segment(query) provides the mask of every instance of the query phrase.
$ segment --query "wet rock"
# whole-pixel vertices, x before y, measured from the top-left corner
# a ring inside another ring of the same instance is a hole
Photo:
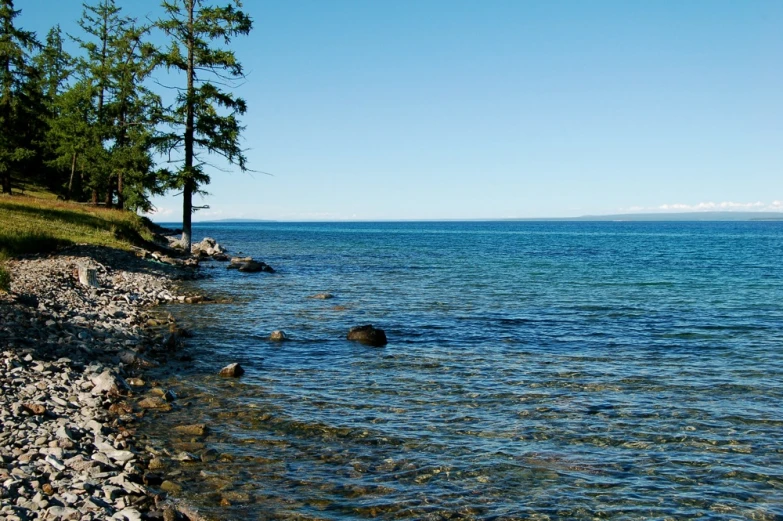
[[[214,449],[206,449],[201,455],[201,461],[206,463],[216,461],[219,457],[219,452]]]
[[[263,262],[254,260],[250,257],[233,257],[226,269],[236,269],[240,271],[249,273],[262,272],[274,273],[275,271],[272,267]]]
[[[373,327],[370,323],[369,325],[357,326],[350,329],[347,335],[347,339],[350,340],[357,341],[366,345],[377,347],[385,346],[388,342],[384,330]]]
[[[164,480],[160,485],[160,489],[172,495],[176,496],[182,493],[182,488],[180,485],[169,480]]]
[[[225,377],[239,377],[244,374],[244,370],[239,363],[232,363],[225,367],[220,370],[219,375]]]
[[[123,363],[129,366],[142,369],[147,369],[159,366],[157,362],[148,359],[137,353],[127,350],[119,352],[118,356]]]
[[[288,340],[288,338],[285,332],[281,330],[274,330],[270,335],[269,340],[271,341],[278,342],[282,342]]]
[[[267,272],[271,273],[275,271],[271,267],[266,264],[262,262],[252,260],[242,264],[242,265],[237,268],[241,272],[253,273],[260,272]]]
[[[334,295],[330,293],[326,292],[324,293],[320,293],[313,295],[307,298],[322,300],[334,299]]]
[[[145,409],[149,409],[170,410],[171,406],[163,397],[159,396],[151,396],[142,399],[138,403],[139,407]]]
[[[158,457],[154,457],[149,461],[148,465],[148,469],[153,471],[165,469],[166,465],[163,459]]]
[[[194,436],[203,436],[207,434],[208,428],[206,424],[194,424],[190,425],[181,425],[174,427],[174,430],[180,434]]]

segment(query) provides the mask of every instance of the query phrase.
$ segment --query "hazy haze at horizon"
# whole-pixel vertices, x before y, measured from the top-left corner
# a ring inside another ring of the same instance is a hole
[[[233,217],[284,220],[450,219],[556,217],[659,211],[782,211],[783,73],[783,4],[773,1],[689,3],[457,1],[381,2],[295,0],[288,2],[246,1],[244,7],[254,19],[254,32],[232,44],[249,76],[237,90],[248,102],[245,138],[251,168],[275,175],[212,172],[211,196],[195,202],[211,207],[194,215],[196,221]],[[82,1],[17,0],[20,27],[37,32],[41,41],[51,26],[59,22],[66,33],[77,34]],[[181,219],[180,197],[155,198],[160,222]],[[119,2],[125,14],[142,18],[161,14],[157,0],[141,0],[130,5]]]

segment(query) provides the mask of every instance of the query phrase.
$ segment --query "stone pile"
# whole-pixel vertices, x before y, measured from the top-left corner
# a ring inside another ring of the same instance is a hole
[[[191,253],[197,257],[210,257],[219,261],[229,261],[228,256],[225,254],[227,250],[220,245],[215,239],[207,237],[202,240],[202,241],[191,246]]]
[[[134,423],[142,415],[144,406],[131,385],[144,385],[139,372],[158,363],[176,349],[184,332],[162,313],[152,314],[151,305],[187,298],[176,294],[172,279],[179,275],[166,266],[138,259],[134,255],[96,250],[82,251],[77,248],[57,256],[9,261],[8,266],[12,276],[11,294],[0,294],[0,521],[49,520],[92,520],[183,519],[187,518],[166,500],[166,493],[159,487],[164,479],[146,467],[152,456],[139,448],[134,440]],[[94,268],[98,287],[84,286],[78,281],[78,265]]]

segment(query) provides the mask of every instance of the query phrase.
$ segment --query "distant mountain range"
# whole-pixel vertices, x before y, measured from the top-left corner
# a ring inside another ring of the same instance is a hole
[[[596,222],[619,221],[640,222],[689,221],[693,222],[710,221],[783,221],[783,212],[743,212],[726,211],[722,212],[692,212],[670,213],[648,213],[601,215],[589,215],[577,217],[553,218],[524,218],[502,219],[464,219],[468,221],[563,221]],[[228,218],[219,220],[199,221],[193,224],[255,223],[270,222],[280,222],[273,220]],[[442,221],[460,221],[460,219],[445,219]],[[437,222],[437,219],[430,219],[429,222]],[[415,220],[399,220],[403,221],[417,221]]]

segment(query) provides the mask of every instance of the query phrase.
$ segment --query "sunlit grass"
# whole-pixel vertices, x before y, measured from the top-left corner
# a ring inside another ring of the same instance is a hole
[[[153,238],[150,232],[143,224],[140,217],[130,212],[108,209],[61,201],[51,198],[23,196],[2,196],[0,200],[0,252],[11,257],[24,254],[49,252],[59,247],[75,244],[84,244],[97,245],[127,250],[133,245]]]

